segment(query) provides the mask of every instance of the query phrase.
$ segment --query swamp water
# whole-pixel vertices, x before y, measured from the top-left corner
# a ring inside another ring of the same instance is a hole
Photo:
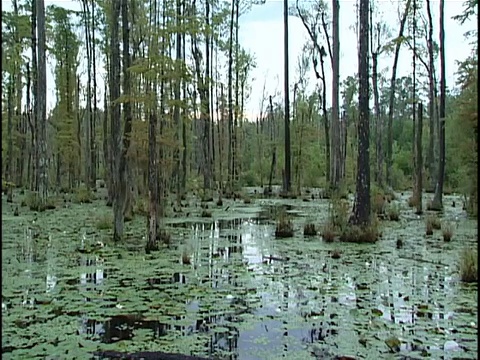
[[[100,202],[86,205],[73,205],[39,214],[20,208],[20,217],[12,216],[14,206],[2,200],[2,359],[89,359],[92,352],[112,350],[125,352],[158,351],[202,356],[220,359],[333,359],[340,355],[361,359],[477,359],[477,286],[459,283],[458,260],[461,249],[467,245],[476,247],[477,222],[467,219],[461,208],[450,206],[454,197],[446,196],[443,218],[453,222],[455,230],[452,242],[444,242],[438,229],[429,237],[425,236],[425,215],[418,219],[406,206],[407,196],[398,199],[402,210],[399,222],[381,222],[383,237],[375,244],[326,243],[319,236],[303,238],[303,224],[313,221],[318,227],[328,217],[328,201],[317,201],[257,199],[247,205],[227,200],[220,209],[211,202],[212,218],[199,218],[200,208],[191,207],[190,218],[165,219],[165,227],[172,236],[171,245],[147,256],[144,251],[145,221],[141,216],[126,225],[126,241],[121,244],[111,244],[111,230],[95,230],[95,224],[101,216],[112,212]],[[282,205],[292,217],[295,230],[294,239],[274,239],[275,222],[271,217]],[[332,259],[331,252],[338,249],[342,253],[340,259]],[[403,239],[403,248],[396,249],[396,240]],[[182,253],[188,254],[188,264],[182,264]]]

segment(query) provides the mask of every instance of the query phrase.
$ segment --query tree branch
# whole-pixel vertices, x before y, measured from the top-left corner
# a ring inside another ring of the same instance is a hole
[[[427,63],[425,62],[417,51],[417,49],[414,49],[412,45],[409,41],[408,38],[405,37],[404,39],[410,49],[410,50],[414,51],[415,57],[423,64],[427,71],[428,72],[430,72],[430,69]]]
[[[329,55],[332,65],[333,63],[333,58],[330,41],[325,20],[325,12],[322,12],[321,17],[323,30],[324,30],[327,42]]]

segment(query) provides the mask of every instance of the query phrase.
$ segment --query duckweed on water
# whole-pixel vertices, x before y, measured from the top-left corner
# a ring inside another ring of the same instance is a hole
[[[322,223],[328,220],[328,204],[327,200],[256,199],[255,207],[225,199],[226,210],[214,210],[211,218],[187,218],[165,219],[164,228],[171,236],[170,244],[151,254],[145,254],[145,218],[138,216],[126,225],[125,243],[112,244],[110,229],[96,230],[98,216],[111,210],[98,201],[36,214],[27,210],[14,218],[12,205],[3,201],[2,212],[2,359],[57,359],[89,358],[94,351],[118,351],[122,352],[157,351],[240,360],[334,358],[348,355],[357,358],[384,358],[394,349],[393,358],[438,358],[454,356],[475,359],[477,355],[477,284],[462,285],[457,265],[459,250],[466,245],[476,250],[475,221],[467,220],[460,208],[447,208],[443,216],[447,219],[460,218],[454,241],[447,243],[422,237],[424,222],[416,220],[411,210],[402,211],[402,221],[383,223],[383,237],[374,244],[331,244],[319,239],[304,239],[302,234],[294,235],[291,241],[279,241],[274,238],[276,223],[265,211],[289,207],[290,220],[296,229],[302,225],[306,216]],[[187,248],[192,263],[181,264],[182,250]],[[396,249],[397,238],[406,239],[403,247]],[[341,258],[332,259],[332,253],[341,250]]]

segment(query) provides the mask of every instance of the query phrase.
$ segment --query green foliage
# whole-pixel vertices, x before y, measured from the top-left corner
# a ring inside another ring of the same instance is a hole
[[[253,170],[249,170],[249,171],[244,172],[240,175],[240,179],[239,179],[241,186],[248,186],[250,187],[255,186],[259,184],[259,180],[257,175]]]

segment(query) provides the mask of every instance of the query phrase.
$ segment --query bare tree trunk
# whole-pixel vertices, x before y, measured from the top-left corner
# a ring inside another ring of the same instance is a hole
[[[33,107],[32,116],[34,127],[32,134],[32,150],[33,154],[32,169],[32,177],[31,190],[35,191],[39,191],[39,181],[38,177],[39,167],[39,158],[40,154],[38,150],[38,129],[39,127],[37,114],[38,112],[38,96],[37,98],[38,90],[37,86],[38,80],[37,55],[37,0],[32,0],[31,32],[32,36],[31,46],[32,66],[31,70],[32,86],[32,93]]]
[[[111,144],[109,144],[108,124],[109,108],[107,100],[107,82],[105,82],[104,91],[104,103],[103,126],[103,147],[104,163],[105,181],[108,195],[106,205],[111,207],[113,204],[113,182],[114,182],[112,174],[113,174],[113,161],[111,153]]]
[[[13,140],[12,135],[13,119],[13,100],[14,86],[13,77],[11,73],[9,76],[7,91],[7,137],[8,141],[7,150],[7,165],[6,167],[7,181],[11,183],[7,185],[7,202],[12,203],[13,201],[13,187],[11,186],[13,181]]]
[[[383,186],[383,130],[379,99],[378,82],[378,57],[381,50],[380,39],[381,28],[379,23],[375,24],[377,25],[374,29],[373,23],[373,9],[370,7],[370,42],[372,61],[372,85],[374,98],[375,120],[375,144],[376,166],[374,176],[377,183],[381,189]],[[376,31],[376,45],[374,42],[374,30]]]
[[[387,148],[386,171],[386,182],[388,186],[392,186],[392,181],[391,170],[393,162],[393,130],[392,126],[393,122],[394,104],[396,81],[396,74],[401,43],[400,41],[397,41],[395,51],[394,60],[390,85],[389,112],[388,111],[387,138]],[[409,11],[411,0],[407,0],[400,24],[398,39],[399,39],[403,36],[404,30],[405,25]]]
[[[39,134],[37,143],[38,147],[39,167],[37,172],[39,181],[39,193],[42,206],[45,206],[48,195],[48,173],[47,150],[46,95],[46,34],[45,13],[44,0],[36,0],[37,14],[38,51],[37,92],[37,111],[38,133]]]
[[[416,193],[417,197],[416,206],[417,206],[416,211],[417,214],[421,214],[423,211],[422,199],[423,179],[423,160],[422,147],[423,125],[423,104],[420,102],[418,105],[417,128],[416,133],[416,143],[415,147],[416,149],[415,153],[416,157],[415,161],[416,165]]]
[[[360,0],[359,17],[360,33],[359,56],[359,111],[358,134],[358,150],[357,167],[356,190],[353,219],[353,224],[365,226],[370,223],[370,181],[369,146],[369,65],[368,57],[369,49],[368,35],[369,31],[369,0]]]
[[[237,185],[238,179],[238,151],[238,144],[239,104],[239,41],[238,37],[239,31],[239,6],[240,0],[234,0],[235,6],[235,99],[233,131],[232,156],[232,175],[233,183]]]
[[[91,172],[92,186],[96,189],[97,171],[97,167],[98,163],[97,158],[96,128],[97,120],[97,100],[96,61],[95,28],[96,30],[95,13],[95,0],[91,0],[92,12],[92,23],[91,27],[92,31],[91,45],[92,53],[93,79],[93,111],[91,129],[91,161],[92,165]]]
[[[290,192],[291,186],[291,166],[290,143],[290,115],[289,86],[289,67],[288,26],[288,1],[284,0],[284,70],[284,121],[285,133],[284,137],[285,145],[285,154],[284,185],[283,189],[284,193]]]
[[[232,173],[233,169],[232,165],[233,155],[233,144],[234,139],[233,130],[233,98],[232,94],[233,78],[233,31],[235,8],[235,2],[239,0],[232,0],[231,16],[230,21],[229,47],[228,64],[228,105],[229,109],[228,118],[228,131],[229,135],[228,148],[228,168],[227,183],[228,191],[231,192],[233,191],[233,182]]]
[[[340,76],[339,72],[340,68],[340,48],[339,25],[339,0],[332,0],[332,63],[332,126],[331,147],[331,152],[333,156],[332,161],[332,168],[330,173],[331,187],[337,190],[342,179],[341,174],[342,165],[341,162],[341,147],[340,128],[339,105],[339,82]],[[366,35],[368,39],[368,31]]]
[[[175,103],[173,116],[176,129],[175,134],[175,140],[179,143],[182,129],[182,121],[180,118],[180,111],[181,89],[182,79],[178,78],[174,85],[174,95]],[[180,70],[179,66],[182,60],[182,55],[181,51],[182,47],[181,24],[181,0],[176,0],[176,24],[177,30],[175,43],[176,55],[175,55],[177,70],[177,74],[180,74]],[[174,151],[176,182],[176,193],[177,203],[180,204],[183,193],[181,183],[181,164],[179,144],[178,145]]]
[[[127,155],[130,147],[130,142],[132,127],[132,115],[131,82],[129,69],[131,64],[130,46],[129,15],[129,4],[132,3],[128,0],[122,0],[122,26],[123,48],[123,93],[130,98],[123,104],[124,118],[123,147],[120,160],[120,197],[124,203],[123,206],[123,216],[132,219],[133,205],[133,199],[132,186],[133,182],[132,177],[132,172],[129,164]]]
[[[182,126],[182,139],[183,143],[182,160],[182,178],[181,180],[183,193],[187,192],[186,191],[187,167],[187,143],[186,124],[185,117],[183,115]],[[183,63],[186,63],[186,35],[183,31],[182,38],[182,57]],[[182,89],[184,99],[186,98],[187,90],[187,85],[185,81],[183,83],[183,91]],[[187,13],[186,12],[186,3],[187,2],[183,1],[183,14]],[[185,109],[182,113],[185,115],[186,111]]]
[[[435,187],[436,174],[435,173],[435,141],[436,137],[435,114],[435,96],[434,65],[433,30],[433,23],[430,5],[430,0],[426,0],[428,20],[428,30],[427,47],[429,59],[429,72],[428,70],[429,88],[428,94],[429,98],[428,108],[429,124],[429,142],[426,161],[431,183],[432,189]]]
[[[113,162],[112,177],[114,224],[114,231],[113,240],[116,242],[122,239],[124,224],[124,197],[122,197],[121,186],[125,184],[125,178],[122,185],[121,183],[120,167],[122,147],[121,130],[122,127],[120,105],[117,101],[120,96],[120,68],[119,27],[118,20],[120,16],[120,11],[121,1],[112,1],[111,9],[112,21],[110,35],[110,79],[109,79],[111,111],[110,110],[112,140],[111,141],[111,161]]]
[[[148,171],[149,176],[148,180],[149,198],[148,232],[148,239],[146,247],[147,253],[158,248],[156,243],[157,239],[157,225],[158,216],[157,212],[158,194],[157,162],[156,160],[157,150],[156,137],[157,129],[156,131],[157,119],[153,109],[150,109],[149,120],[148,141],[149,147],[148,154],[149,152]]]
[[[445,51],[445,41],[444,18],[444,0],[440,0],[440,73],[440,121],[439,148],[440,152],[439,163],[439,169],[436,189],[435,190],[435,194],[431,206],[432,210],[440,210],[444,207],[442,202],[445,170],[445,107],[446,96]]]
[[[271,131],[270,139],[272,143],[272,159],[269,178],[268,193],[270,194],[272,191],[272,187],[273,175],[276,163],[276,140],[274,128],[274,116],[272,100],[272,96],[270,96],[269,99],[269,105],[270,107],[269,114],[271,126],[270,132]]]
[[[90,34],[90,13],[87,0],[82,0],[83,14],[83,18],[85,30],[85,40],[87,63],[87,92],[86,107],[87,105],[86,113],[87,115],[84,120],[85,122],[85,168],[84,179],[85,185],[89,188],[94,188],[95,185],[92,181],[91,175],[92,175],[91,149],[92,137],[92,129],[91,131],[92,123],[92,68]]]

